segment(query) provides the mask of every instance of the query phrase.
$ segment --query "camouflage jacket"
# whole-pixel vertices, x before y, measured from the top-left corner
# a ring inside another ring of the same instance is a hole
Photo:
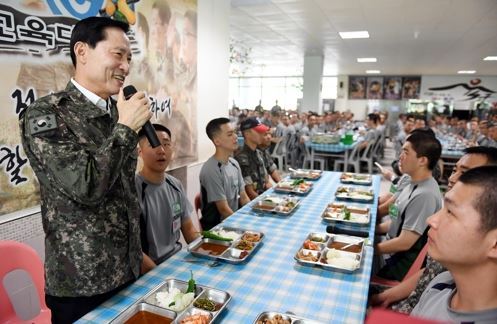
[[[90,296],[110,291],[138,276],[142,257],[139,232],[139,207],[135,191],[134,176],[137,160],[136,147],[138,139],[136,133],[126,126],[117,123],[118,112],[114,102],[111,106],[111,117],[92,103],[70,82],[65,90],[41,98],[29,106],[20,120],[21,135],[24,149],[40,183],[42,221],[45,234],[45,248],[46,294],[63,297]]]
[[[259,149],[253,150],[245,144],[242,149],[235,157],[239,164],[241,169],[242,175],[244,179],[245,185],[252,185],[255,191],[259,194],[265,191],[265,183],[267,174],[263,154]]]

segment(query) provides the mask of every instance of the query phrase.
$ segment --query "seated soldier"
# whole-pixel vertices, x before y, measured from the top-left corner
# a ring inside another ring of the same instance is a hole
[[[406,140],[400,157],[399,166],[400,170],[411,177],[411,183],[402,190],[389,212],[391,220],[378,225],[378,234],[387,233],[385,240],[376,244],[375,253],[383,257],[376,260],[381,262],[377,265],[382,266],[377,275],[387,279],[402,280],[426,242],[427,238],[427,230],[426,219],[440,209],[442,204],[442,199],[438,185],[432,175],[432,171],[441,155],[441,146],[439,141],[433,136],[418,132],[410,135]]]
[[[281,181],[281,176],[279,172],[276,164],[271,156],[270,151],[269,153],[269,148],[271,144],[272,135],[270,129],[264,134],[262,142],[258,147],[263,154],[263,158],[265,167],[268,174],[273,181],[277,183]],[[266,190],[272,187],[269,180],[266,184]]]
[[[234,156],[240,166],[245,185],[245,191],[251,200],[255,198],[266,190],[268,181],[268,176],[264,162],[263,153],[256,147],[262,143],[263,136],[269,129],[266,125],[262,124],[257,118],[253,117],[254,118],[248,118],[240,124],[240,131],[242,132],[244,139],[244,147]]]
[[[429,229],[428,252],[431,257],[440,263],[449,270],[442,273],[432,280],[412,312],[411,316],[424,317],[441,321],[461,323],[497,323],[497,204],[497,166],[484,166],[468,170],[445,196],[443,209],[428,219]]]
[[[203,165],[200,172],[200,177],[202,213],[201,225],[204,230],[209,230],[234,213],[239,207],[244,205],[250,201],[244,189],[244,182],[238,162],[231,157],[234,152],[238,147],[237,136],[228,118],[217,118],[210,121],[206,127],[206,132],[208,136],[214,144],[216,149],[215,154],[206,161]]]
[[[173,149],[170,130],[159,124],[152,124],[162,145],[155,148],[152,147],[147,139],[143,127],[139,133],[139,143],[138,152],[143,161],[143,168],[135,176],[135,182],[142,213],[140,221],[142,249],[145,254],[152,259],[155,264],[159,264],[170,257],[181,249],[180,236],[180,231],[188,244],[198,237],[198,230],[193,224],[191,217],[193,209],[179,180],[165,172],[172,159]],[[154,265],[149,263],[149,267]]]
[[[373,296],[372,303],[378,305],[385,307],[395,302],[400,301],[390,307],[394,310],[409,314],[418,302],[421,295],[426,288],[429,282],[437,275],[446,270],[440,264],[428,256],[425,268],[420,270],[417,275],[414,275],[396,286],[385,290],[378,294]],[[472,147],[465,149],[465,153],[458,161],[449,178],[447,191],[450,191],[461,175],[473,168],[485,165],[497,165],[497,148],[480,146],[478,147]]]

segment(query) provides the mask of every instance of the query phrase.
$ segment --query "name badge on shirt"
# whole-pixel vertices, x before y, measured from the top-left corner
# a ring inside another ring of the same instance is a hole
[[[173,220],[173,233],[179,231],[181,227],[181,213],[182,211],[181,204],[177,202],[173,204],[174,217]]]
[[[397,219],[399,212],[399,211],[398,207],[396,203],[394,203],[389,206],[389,216],[390,216],[392,220]]]
[[[393,194],[395,194],[397,191],[397,186],[393,184],[391,184],[389,192]]]

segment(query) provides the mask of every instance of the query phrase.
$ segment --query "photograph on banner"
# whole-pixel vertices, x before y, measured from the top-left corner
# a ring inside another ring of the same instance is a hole
[[[402,95],[402,99],[419,99],[420,97],[421,81],[421,77],[419,76],[415,76],[413,77],[403,77]]]
[[[366,89],[366,77],[362,76],[350,76],[349,79],[349,99],[365,99]]]
[[[402,82],[402,77],[396,76],[387,76],[383,78],[385,79],[384,80],[383,99],[390,100],[400,100],[401,98]]]
[[[368,77],[367,78],[367,99],[382,99],[383,97],[383,77],[374,77],[370,76]]]
[[[129,39],[133,54],[130,70],[125,82],[147,92],[153,114],[151,121],[169,127],[174,135],[175,153],[171,169],[187,165],[197,160],[197,33],[197,0],[126,0],[97,0],[93,1],[49,0],[36,0],[24,1],[4,0],[0,5],[0,64],[3,76],[0,91],[0,180],[0,216],[39,205],[39,186],[22,147],[18,122],[21,114],[35,100],[51,93],[65,89],[74,72],[69,53],[69,45],[72,29],[78,20],[91,16],[107,16],[130,23]]]

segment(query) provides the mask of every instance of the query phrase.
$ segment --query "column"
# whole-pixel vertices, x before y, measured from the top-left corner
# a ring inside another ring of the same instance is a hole
[[[306,55],[304,58],[304,65],[303,88],[303,100],[301,108],[301,111],[311,111],[315,112],[319,114],[322,112],[321,87],[322,78],[323,70],[323,65],[324,59],[323,55]]]

